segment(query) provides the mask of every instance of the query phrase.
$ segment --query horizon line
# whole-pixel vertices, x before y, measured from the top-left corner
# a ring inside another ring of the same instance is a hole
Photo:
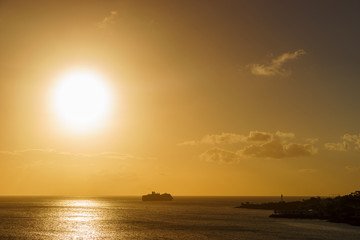
[[[143,194],[139,195],[125,195],[127,194],[121,195],[75,195],[65,194],[67,195],[55,194],[0,194],[0,197],[139,197],[143,196]],[[228,195],[174,195],[170,194],[173,196],[180,197],[279,197],[282,195]],[[324,197],[337,196],[341,196],[341,194],[318,195],[285,195],[283,194],[284,197]]]

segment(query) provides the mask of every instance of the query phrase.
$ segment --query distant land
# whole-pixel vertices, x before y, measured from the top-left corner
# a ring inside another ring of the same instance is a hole
[[[256,204],[248,202],[242,203],[236,208],[259,209],[274,210],[274,213],[270,215],[270,217],[279,218],[292,218],[321,219],[333,222],[347,223],[353,225],[360,226],[360,191],[356,191],[347,195],[330,198],[312,197],[309,199],[298,201],[286,202],[282,200],[278,202],[272,202]]]

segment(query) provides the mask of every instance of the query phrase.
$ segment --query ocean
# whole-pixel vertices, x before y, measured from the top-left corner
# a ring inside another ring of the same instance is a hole
[[[257,240],[264,239],[268,240],[283,239],[290,240],[295,239],[318,240],[323,239],[336,240],[360,240],[360,227],[339,223],[332,223],[320,220],[292,219],[276,219],[268,217],[273,211],[263,210],[240,209],[234,207],[245,201],[258,202],[279,201],[279,197],[178,197],[174,196],[174,200],[169,202],[142,202],[140,197],[4,197],[0,197],[0,239],[75,239],[169,239],[222,239]],[[302,197],[287,197],[286,201],[298,200]]]

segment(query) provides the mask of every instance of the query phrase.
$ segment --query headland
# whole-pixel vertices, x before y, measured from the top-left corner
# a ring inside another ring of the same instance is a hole
[[[243,203],[236,208],[259,209],[274,210],[274,213],[269,216],[275,218],[292,218],[321,219],[333,222],[347,223],[353,225],[360,226],[360,191],[356,191],[347,195],[330,198],[313,197],[299,201],[286,202],[282,200],[278,202],[272,202],[256,204],[247,202]]]

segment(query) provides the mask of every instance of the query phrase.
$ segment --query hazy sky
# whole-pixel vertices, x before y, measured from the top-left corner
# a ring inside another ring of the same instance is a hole
[[[0,194],[123,195],[140,195],[152,191],[169,192],[175,195],[312,195],[346,194],[360,189],[360,93],[360,27],[360,1],[352,1],[239,1],[33,1],[1,0],[0,8]],[[59,76],[70,69],[83,68],[98,72],[111,88],[113,102],[111,112],[100,128],[81,133],[67,129],[56,116],[50,103],[51,94]]]

